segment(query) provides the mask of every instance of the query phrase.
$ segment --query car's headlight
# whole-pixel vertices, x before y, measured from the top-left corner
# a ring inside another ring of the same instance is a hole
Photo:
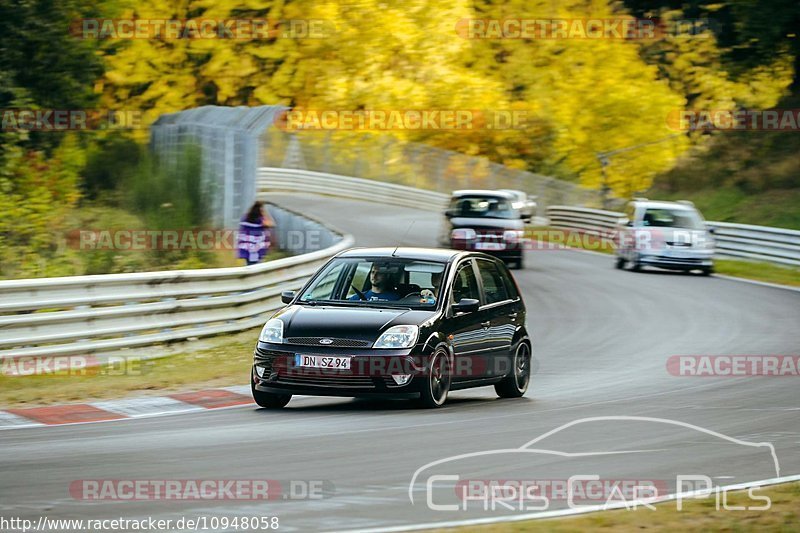
[[[264,326],[259,336],[259,341],[271,343],[282,343],[283,333],[283,321],[277,318],[272,318]]]
[[[392,348],[396,349],[412,347],[417,341],[419,330],[418,326],[414,325],[405,325],[401,326],[394,326],[385,331],[374,344],[372,348]]]

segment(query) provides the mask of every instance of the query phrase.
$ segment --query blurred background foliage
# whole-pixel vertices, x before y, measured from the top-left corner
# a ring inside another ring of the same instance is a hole
[[[507,0],[503,1],[361,0],[357,2],[238,0],[60,0],[6,0],[0,7],[0,109],[105,109],[142,111],[145,127],[162,114],[198,106],[282,104],[313,109],[526,109],[529,127],[523,130],[425,131],[388,131],[399,142],[420,142],[598,188],[603,185],[598,153],[639,146],[612,157],[606,171],[611,191],[620,198],[647,189],[663,196],[699,198],[708,218],[800,225],[795,208],[800,170],[796,133],[719,132],[712,135],[678,133],[668,128],[666,117],[677,110],[797,107],[800,3],[788,0],[692,0]],[[60,235],[73,229],[92,227],[198,227],[205,223],[206,200],[193,175],[164,170],[146,153],[147,127],[128,131],[34,132],[0,131],[0,277],[22,277],[129,271],[190,265],[211,266],[228,263],[219,257],[79,254],[65,246]],[[325,38],[240,40],[80,39],[68,34],[71,21],[91,17],[179,19],[322,19],[329,33]],[[701,20],[691,31],[669,34],[658,40],[584,39],[464,39],[455,31],[459,20],[481,18],[606,18],[655,17],[667,23],[687,19]],[[362,132],[336,132],[343,142],[357,143]],[[764,204],[783,215],[770,218]]]

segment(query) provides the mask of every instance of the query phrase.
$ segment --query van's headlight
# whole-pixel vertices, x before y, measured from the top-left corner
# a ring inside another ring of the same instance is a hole
[[[277,318],[272,318],[264,326],[259,336],[259,342],[276,343],[282,343],[283,333],[283,321]]]
[[[385,331],[372,346],[377,349],[382,348],[396,349],[413,347],[417,340],[419,331],[418,325],[404,325],[402,326],[394,326]]]

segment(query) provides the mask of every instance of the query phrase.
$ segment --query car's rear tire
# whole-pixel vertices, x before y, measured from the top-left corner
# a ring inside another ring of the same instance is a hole
[[[525,342],[520,342],[515,352],[511,372],[501,381],[495,384],[495,390],[499,397],[504,398],[518,398],[523,396],[526,392],[530,383],[531,373],[531,353],[530,346]]]
[[[447,351],[441,350],[435,352],[430,362],[430,369],[424,377],[426,381],[425,385],[422,389],[419,400],[421,406],[425,408],[438,408],[443,406],[446,401],[452,379]]]
[[[258,405],[263,408],[275,409],[279,409],[284,407],[288,404],[292,397],[292,394],[277,394],[260,391],[255,388],[255,384],[251,382],[251,389],[254,401]]]
[[[618,269],[624,269],[625,264],[625,260],[621,257],[617,257],[615,263],[615,268]]]

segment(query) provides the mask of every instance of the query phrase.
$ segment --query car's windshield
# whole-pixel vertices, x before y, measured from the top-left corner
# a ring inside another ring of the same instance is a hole
[[[648,227],[666,227],[699,230],[704,229],[703,221],[695,211],[689,209],[653,208],[648,208],[645,213],[642,220],[642,225]]]
[[[303,303],[328,303],[339,305],[418,308],[423,309],[435,309],[442,286],[442,279],[446,264],[440,262],[393,258],[389,258],[337,258],[324,267],[305,290],[299,301]]]
[[[510,219],[519,217],[518,211],[514,209],[510,200],[502,197],[486,196],[464,196],[451,199],[450,211],[456,216],[460,217],[481,218],[495,218]]]

